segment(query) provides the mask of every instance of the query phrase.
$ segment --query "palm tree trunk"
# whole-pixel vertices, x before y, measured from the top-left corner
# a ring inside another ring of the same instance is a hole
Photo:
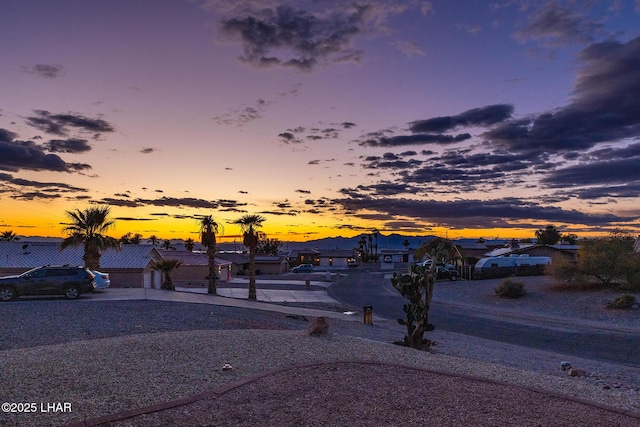
[[[250,277],[249,288],[249,294],[248,299],[253,300],[257,300],[255,278],[256,274],[255,269],[255,246],[251,246],[249,252],[250,263],[249,266]]]
[[[214,248],[209,247],[207,251],[208,257],[208,268],[209,266],[208,273],[209,274],[208,281],[208,294],[216,295],[217,293],[216,279],[215,258],[215,252]]]

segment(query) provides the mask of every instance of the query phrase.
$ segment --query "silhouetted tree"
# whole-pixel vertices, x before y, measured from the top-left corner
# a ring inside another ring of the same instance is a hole
[[[277,239],[264,238],[260,240],[256,249],[256,253],[271,255],[275,256],[278,255],[279,249],[282,244],[282,242]]]
[[[537,230],[535,234],[538,244],[549,245],[553,245],[557,244],[561,237],[560,233],[554,225],[548,225],[545,229]]]
[[[16,234],[11,230],[7,231],[5,231],[0,234],[0,241],[9,241],[7,242],[14,241],[18,241],[20,240]]]
[[[109,207],[94,207],[81,211],[79,210],[66,212],[67,216],[71,219],[71,223],[66,226],[63,231],[67,233],[68,237],[63,240],[60,245],[60,249],[62,250],[70,246],[84,246],[84,252],[83,259],[87,268],[91,270],[97,270],[100,266],[100,262],[101,252],[108,249],[120,250],[120,242],[114,238],[103,235],[114,225],[114,222],[108,218],[109,214]]]
[[[177,259],[169,259],[167,260],[154,260],[151,264],[151,268],[157,271],[161,271],[163,276],[163,282],[160,289],[175,291],[175,287],[170,276],[172,272],[182,265],[182,261]]]
[[[255,259],[256,249],[260,240],[264,237],[264,233],[257,230],[265,220],[265,218],[259,215],[254,215],[248,214],[233,223],[240,225],[243,235],[243,244],[249,248],[249,272],[250,276],[249,289],[249,299],[253,300],[257,300],[255,281],[256,272],[255,271]]]
[[[184,241],[184,243],[185,249],[191,252],[194,249],[195,245],[195,241],[191,238],[189,238]]]
[[[211,215],[201,217],[200,224],[201,244],[206,248],[208,260],[208,294],[217,294],[216,279],[215,254],[216,252],[216,235],[219,229],[219,224],[215,222]]]

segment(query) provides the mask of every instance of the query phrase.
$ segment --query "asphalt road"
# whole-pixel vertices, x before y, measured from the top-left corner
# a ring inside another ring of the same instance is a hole
[[[567,330],[537,320],[535,325],[500,319],[496,316],[487,316],[482,313],[475,313],[467,307],[463,308],[433,302],[430,312],[430,321],[437,329],[512,344],[594,360],[620,364],[633,367],[640,367],[640,339],[638,334],[599,330],[585,325],[573,324]],[[402,310],[405,300],[384,279],[382,274],[372,274],[366,270],[351,271],[348,276],[340,278],[328,291],[330,296],[339,301],[359,309],[367,305],[373,306],[375,315],[392,320],[405,317]]]

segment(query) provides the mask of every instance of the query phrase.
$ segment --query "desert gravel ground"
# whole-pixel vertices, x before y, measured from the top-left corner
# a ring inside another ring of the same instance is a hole
[[[435,331],[432,337],[437,343],[432,352],[420,352],[389,344],[402,336],[402,328],[387,321],[372,326],[332,319],[328,336],[308,336],[306,320],[278,313],[217,306],[153,301],[66,301],[53,298],[42,300],[24,300],[0,305],[1,397],[2,402],[71,403],[70,412],[0,413],[0,426],[60,425],[178,400],[203,393],[207,398],[167,410],[114,422],[110,425],[420,425],[427,421],[433,425],[533,425],[587,425],[640,425],[640,419],[553,396],[559,394],[640,414],[640,372],[635,368],[571,359],[572,364],[588,374],[583,377],[569,377],[558,368],[563,356]],[[576,318],[604,325],[640,331],[639,311],[614,312],[603,309],[602,301],[615,296],[600,292],[569,299],[563,292],[548,292],[545,282],[534,280],[527,284],[530,300],[497,301],[491,294],[491,282],[474,287],[471,282],[448,283],[439,287],[435,299],[462,302],[515,313]],[[515,384],[517,388],[476,380],[480,378]],[[422,406],[426,398],[434,407]]]

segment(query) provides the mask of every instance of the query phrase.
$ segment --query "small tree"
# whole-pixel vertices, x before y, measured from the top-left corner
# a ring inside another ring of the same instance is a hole
[[[618,232],[613,232],[608,237],[582,241],[579,247],[575,262],[571,262],[556,256],[552,263],[546,270],[555,277],[562,280],[594,280],[608,286],[616,282],[631,287],[637,286],[640,281],[640,259],[633,251],[633,241],[628,235]]]
[[[625,278],[627,269],[630,267],[628,260],[633,251],[633,241],[623,235],[613,233],[606,238],[602,238],[583,242],[580,246],[577,256],[577,271],[578,275],[594,278],[606,285],[610,285],[615,281],[620,280]]]
[[[548,225],[545,229],[537,230],[535,234],[537,239],[537,244],[549,245],[553,245],[557,244],[561,237],[560,233],[554,225]]]
[[[428,268],[417,264],[411,264],[409,274],[400,275],[395,272],[391,280],[394,287],[408,302],[403,306],[403,310],[406,314],[406,319],[397,319],[400,324],[406,326],[406,334],[403,341],[403,345],[421,350],[425,345],[429,347],[429,341],[424,339],[424,332],[434,330],[435,326],[427,322],[437,273],[437,263],[446,261],[448,257],[448,252],[443,241],[436,247],[431,250],[430,255],[434,261]],[[416,254],[413,259],[419,259]]]
[[[274,256],[278,255],[279,249],[282,244],[280,240],[273,238],[264,238],[259,241],[256,249],[256,253],[270,255]]]
[[[162,272],[163,278],[163,282],[161,286],[161,290],[168,290],[175,291],[175,287],[172,281],[171,277],[171,273],[182,265],[182,261],[175,259],[169,259],[167,260],[156,260],[151,263],[151,266],[154,270]]]

